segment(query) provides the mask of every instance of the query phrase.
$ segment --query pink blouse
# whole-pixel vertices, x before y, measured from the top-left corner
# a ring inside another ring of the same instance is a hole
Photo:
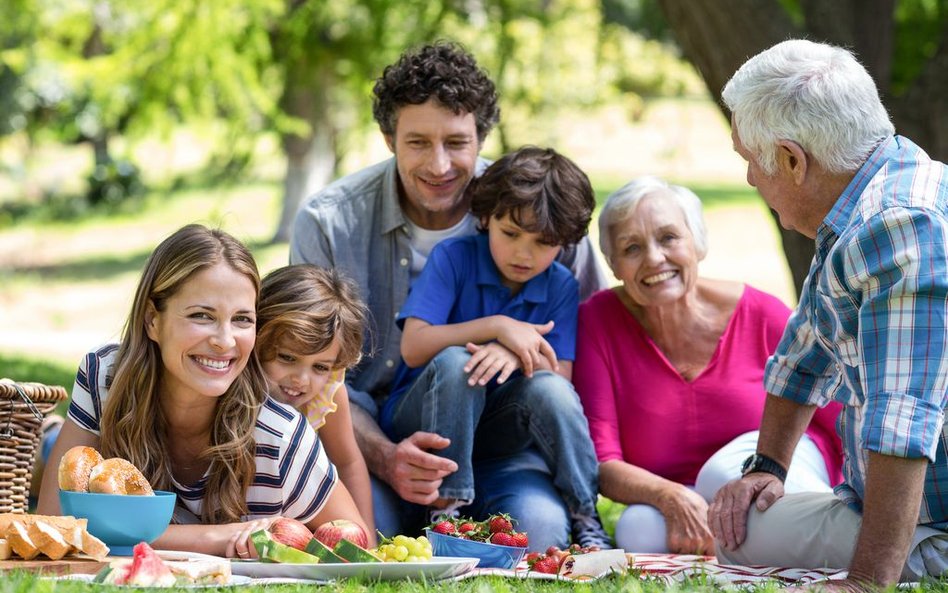
[[[681,484],[693,485],[700,468],[710,456],[740,434],[759,429],[766,394],[763,387],[764,365],[777,346],[791,311],[777,298],[747,285],[707,367],[691,381],[685,381],[612,290],[600,291],[580,305],[573,381],[582,401],[599,461],[621,460]],[[821,451],[833,486],[841,481],[842,446],[834,428],[841,407],[834,402],[817,411],[806,432]]]

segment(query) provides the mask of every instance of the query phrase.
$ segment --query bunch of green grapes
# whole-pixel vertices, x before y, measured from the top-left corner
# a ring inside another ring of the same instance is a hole
[[[426,536],[412,537],[401,535],[397,535],[392,538],[385,538],[374,551],[379,558],[386,562],[423,562],[429,560],[432,556],[432,547]]]

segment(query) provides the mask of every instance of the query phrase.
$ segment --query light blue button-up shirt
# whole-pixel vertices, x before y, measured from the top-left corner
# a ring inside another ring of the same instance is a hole
[[[845,453],[844,480],[836,494],[861,511],[869,452],[907,458],[929,458],[919,523],[948,528],[948,437],[944,415],[948,400],[948,166],[930,159],[920,148],[902,136],[886,138],[862,166],[818,229],[815,255],[802,295],[775,354],[769,359],[764,380],[767,392],[805,404],[820,404],[832,398],[845,406],[837,422]]]

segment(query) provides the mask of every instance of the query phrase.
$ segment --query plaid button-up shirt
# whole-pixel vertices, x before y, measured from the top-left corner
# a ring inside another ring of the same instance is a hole
[[[948,435],[944,419],[948,396],[948,166],[930,159],[920,148],[902,136],[886,138],[862,166],[818,229],[815,255],[800,300],[775,354],[769,359],[764,380],[767,392],[805,404],[821,404],[832,399],[845,405],[837,426],[845,450],[844,483],[837,487],[837,495],[861,511],[869,452],[906,458],[929,458],[919,522],[943,529],[948,528]]]

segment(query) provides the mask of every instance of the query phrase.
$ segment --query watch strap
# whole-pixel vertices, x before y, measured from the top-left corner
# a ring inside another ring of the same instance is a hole
[[[787,470],[777,461],[763,454],[755,453],[746,459],[742,465],[741,472],[743,477],[751,473],[762,472],[771,474],[778,478],[781,482],[785,482],[787,475]]]

